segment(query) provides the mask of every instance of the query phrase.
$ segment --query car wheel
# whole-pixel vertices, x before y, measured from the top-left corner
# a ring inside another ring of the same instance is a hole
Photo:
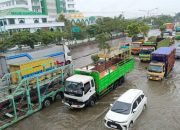
[[[133,121],[131,121],[129,125],[129,128],[132,128],[133,126]]]
[[[143,112],[146,108],[146,104],[144,104],[143,108]]]

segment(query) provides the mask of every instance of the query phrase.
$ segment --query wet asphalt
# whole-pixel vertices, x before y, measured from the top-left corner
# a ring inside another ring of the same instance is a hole
[[[48,108],[42,110],[36,113],[31,116],[26,118],[12,126],[6,129],[9,130],[108,130],[104,125],[104,117],[109,108],[109,105],[115,101],[119,96],[129,89],[134,88],[143,90],[148,99],[148,103],[147,108],[140,116],[136,121],[132,129],[133,130],[180,130],[180,68],[180,60],[176,60],[176,62],[173,71],[164,80],[159,82],[155,81],[149,81],[146,76],[146,68],[148,65],[148,63],[141,63],[137,57],[135,57],[135,69],[131,72],[126,75],[126,79],[124,84],[111,92],[98,101],[94,107],[88,107],[84,109],[72,110],[70,109],[59,101],[54,103]],[[92,53],[98,53],[97,44],[94,44],[89,46],[84,46],[73,49],[72,51],[75,67],[81,67],[86,65],[92,62],[90,57]],[[119,40],[115,40],[112,44],[115,45],[119,43]]]

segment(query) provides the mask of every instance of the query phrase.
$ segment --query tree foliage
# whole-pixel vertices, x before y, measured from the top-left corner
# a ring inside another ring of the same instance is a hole
[[[98,42],[98,47],[101,51],[102,49],[105,54],[106,52],[106,51],[110,49],[110,47],[108,43],[106,42],[111,39],[110,38],[110,37],[108,33],[100,33],[102,34],[98,34],[96,37],[96,41]]]

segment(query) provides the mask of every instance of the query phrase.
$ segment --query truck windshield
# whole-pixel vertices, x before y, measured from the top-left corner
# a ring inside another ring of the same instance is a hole
[[[138,43],[133,43],[132,46],[132,48],[139,48],[140,46],[140,44]]]
[[[152,72],[156,72],[161,73],[163,70],[161,66],[155,65],[149,65],[148,71]]]
[[[81,83],[74,82],[66,81],[65,86],[65,93],[68,94],[76,96],[82,96],[83,94],[83,84]]]
[[[113,106],[112,105],[111,111],[122,114],[129,114],[131,109],[131,104],[118,101],[116,101]]]
[[[150,49],[146,50],[142,49],[141,51],[140,49],[140,54],[151,54],[152,51],[153,53],[153,49]]]
[[[167,37],[165,36],[170,36],[170,34],[168,33],[163,33],[163,36]]]

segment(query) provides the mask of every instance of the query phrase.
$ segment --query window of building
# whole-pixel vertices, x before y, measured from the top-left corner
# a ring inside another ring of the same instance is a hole
[[[7,25],[7,23],[5,19],[4,21],[4,25]]]
[[[74,4],[68,4],[68,8],[74,8]]]
[[[11,18],[9,19],[8,20],[8,21],[10,25],[15,24],[15,19]]]
[[[17,19],[19,20],[19,24],[24,24],[25,23],[25,19]]]
[[[34,23],[39,23],[39,19],[34,19]]]
[[[47,19],[46,18],[42,18],[42,22],[45,23],[47,23]]]
[[[0,24],[0,26],[3,26],[3,21],[1,19]]]

